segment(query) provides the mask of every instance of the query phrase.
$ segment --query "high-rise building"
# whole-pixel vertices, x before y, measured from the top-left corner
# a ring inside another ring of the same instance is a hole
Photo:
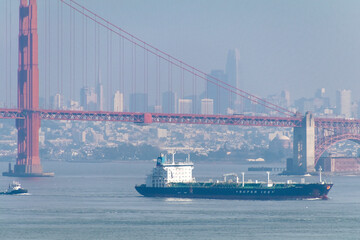
[[[130,112],[147,112],[148,110],[148,94],[142,93],[133,93],[131,94],[130,95],[130,99],[129,104],[130,104],[129,108]]]
[[[116,112],[123,112],[124,110],[124,102],[123,93],[120,93],[120,91],[116,91],[114,95],[113,104],[113,111]]]
[[[97,95],[94,88],[84,87],[85,88],[81,88],[80,97],[80,103],[84,110],[88,110],[93,111],[97,110]]]
[[[228,53],[226,67],[226,73],[228,80],[228,84],[239,89],[241,89],[240,82],[240,54],[238,49],[232,49],[228,51]],[[242,100],[241,96],[231,93],[230,96],[230,101],[231,107],[236,109],[240,107]]]
[[[178,102],[178,113],[187,114],[191,114],[192,112],[192,100],[190,99],[179,99]]]
[[[201,114],[205,114],[210,115],[214,114],[214,110],[213,112],[214,107],[214,103],[213,99],[212,99],[204,98],[206,99],[201,99]]]
[[[192,102],[192,108],[191,112],[194,114],[199,113],[201,111],[200,104],[200,100],[199,96],[195,95],[188,95],[183,98],[185,99],[190,99]]]
[[[102,111],[104,110],[103,95],[103,88],[101,76],[101,72],[99,71],[97,87],[96,86],[97,102],[97,110]]]
[[[52,95],[51,102],[52,109],[54,109],[58,110],[63,109],[63,96],[60,94],[58,93],[53,96]]]
[[[288,108],[290,105],[290,92],[287,90],[283,90],[280,95],[280,106],[286,108]]]
[[[175,113],[179,112],[177,110],[178,99],[177,101],[177,94],[174,92],[167,91],[162,94],[162,111],[165,113]]]
[[[317,89],[315,95],[316,98],[324,98],[325,96],[325,88],[319,88],[321,89]]]
[[[336,104],[337,114],[348,118],[351,117],[351,90],[338,90],[337,93]]]
[[[229,105],[229,92],[220,86],[228,87],[222,83],[220,82],[226,82],[224,83],[228,83],[227,76],[223,70],[212,70],[209,76],[208,75],[207,89],[206,93],[204,97],[206,98],[213,99],[214,111],[214,113],[219,114],[225,114]]]
[[[330,99],[327,97],[325,97],[325,88],[319,88],[321,89],[317,89],[313,98],[305,98],[303,97],[294,101],[294,105],[297,110],[298,111],[303,114],[304,114],[309,111],[315,114],[315,116],[332,115],[333,111],[330,107]],[[276,104],[278,104],[275,102],[271,102]]]

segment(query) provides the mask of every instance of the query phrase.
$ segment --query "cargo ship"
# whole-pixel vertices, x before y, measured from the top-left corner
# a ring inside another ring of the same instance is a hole
[[[315,183],[306,183],[304,182],[298,183],[288,180],[285,182],[273,182],[270,178],[270,172],[267,172],[267,181],[245,181],[244,173],[242,173],[242,180],[240,181],[238,175],[234,173],[225,174],[223,180],[201,182],[197,182],[192,175],[194,165],[190,160],[190,154],[184,162],[176,162],[172,153],[172,159],[168,160],[166,155],[161,154],[156,161],[156,165],[153,169],[152,173],[147,177],[145,184],[135,186],[137,192],[146,197],[188,198],[226,199],[253,200],[275,200],[320,199],[328,199],[327,196],[333,185],[322,180],[320,168],[319,175],[320,181]]]

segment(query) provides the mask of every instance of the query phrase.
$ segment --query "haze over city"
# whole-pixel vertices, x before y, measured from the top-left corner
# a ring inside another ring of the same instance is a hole
[[[242,89],[262,97],[288,89],[293,99],[303,97],[311,97],[317,88],[326,88],[327,94],[334,99],[336,90],[341,89],[360,89],[360,71],[358,67],[360,63],[359,45],[360,35],[357,30],[357,23],[360,19],[357,9],[359,1],[278,1],[274,2],[264,1],[128,1],[107,0],[107,4],[101,4],[98,0],[78,1],[85,4],[90,9],[96,9],[100,15],[105,15],[109,20],[138,37],[192,65],[208,73],[214,69],[224,69],[228,50],[238,48],[240,53],[240,74]],[[13,44],[12,53],[12,78],[16,80],[17,59],[16,50],[17,45]],[[17,14],[18,2],[12,1],[12,26],[17,26]],[[44,11],[44,5],[39,5],[39,24],[43,27]],[[15,43],[17,36],[17,30],[12,30],[11,40]],[[0,21],[0,28],[5,30],[5,21]],[[39,35],[40,43],[44,32],[40,27]],[[4,67],[4,58],[0,58],[0,64]],[[0,42],[4,46],[4,37],[1,37]],[[5,6],[5,1],[1,1],[1,8]],[[64,62],[69,57],[64,54]],[[353,100],[359,100],[355,94]],[[56,17],[50,20],[55,23]],[[40,66],[44,59],[40,59]],[[0,34],[4,36],[3,30]],[[40,52],[45,50],[40,48]]]

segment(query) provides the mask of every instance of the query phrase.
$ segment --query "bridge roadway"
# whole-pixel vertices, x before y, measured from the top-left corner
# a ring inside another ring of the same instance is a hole
[[[176,114],[154,113],[126,112],[89,111],[57,110],[47,110],[43,109],[35,110],[25,110],[0,108],[0,119],[24,119],[27,113],[32,112],[39,112],[42,120],[56,120],[101,121],[112,121],[123,122],[144,123],[148,124],[153,123],[164,123],[187,124],[201,124],[224,125],[260,126],[279,127],[301,127],[301,118],[295,117],[280,117],[256,116],[234,115],[214,115],[192,114]]]
[[[122,122],[145,123],[165,123],[188,124],[201,124],[224,125],[254,126],[273,127],[302,127],[302,117],[282,117],[260,116],[234,115],[214,115],[192,114],[177,114],[155,113],[127,112],[88,111],[60,110],[48,110],[44,109],[34,110],[25,110],[4,108],[0,108],[0,119],[22,119],[30,112],[39,112],[42,120],[67,120],[90,121],[115,121]],[[360,128],[360,120],[337,118],[315,118],[315,127],[320,128],[340,128],[353,129]]]

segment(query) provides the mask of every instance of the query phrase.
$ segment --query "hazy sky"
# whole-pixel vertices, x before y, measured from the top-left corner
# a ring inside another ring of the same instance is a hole
[[[244,89],[263,96],[286,89],[290,90],[292,96],[296,98],[303,96],[312,96],[317,88],[325,87],[328,93],[333,95],[337,89],[344,88],[352,89],[354,99],[358,99],[357,92],[360,87],[360,1],[354,0],[293,1],[285,0],[269,0],[259,1],[255,0],[241,1],[190,0],[174,1],[165,0],[149,1],[133,0],[129,1],[111,0],[104,1],[92,0],[81,1],[101,13],[124,28],[156,46],[206,71],[213,69],[224,69],[225,65],[227,50],[231,48],[239,48],[241,56],[241,78]]]
[[[261,1],[253,0],[183,0],[179,1],[169,0],[77,0],[81,3],[128,31],[151,44],[207,72],[213,69],[224,69],[228,48],[239,48],[241,57],[241,78],[243,89],[257,95],[264,96],[273,93],[277,93],[284,89],[288,89],[293,100],[302,96],[311,97],[317,88],[325,87],[328,95],[333,97],[337,89],[351,89],[353,93],[353,99],[358,100],[357,92],[360,87],[360,32],[359,28],[360,18],[360,0],[308,0],[304,1],[274,0],[265,0]],[[14,15],[16,15],[19,1],[13,0]],[[4,21],[0,21],[0,30],[5,27]],[[4,48],[0,48],[0,55],[4,55]],[[1,0],[0,7],[4,5],[5,0]],[[38,0],[39,4],[45,0]],[[16,29],[14,37],[18,34]]]

